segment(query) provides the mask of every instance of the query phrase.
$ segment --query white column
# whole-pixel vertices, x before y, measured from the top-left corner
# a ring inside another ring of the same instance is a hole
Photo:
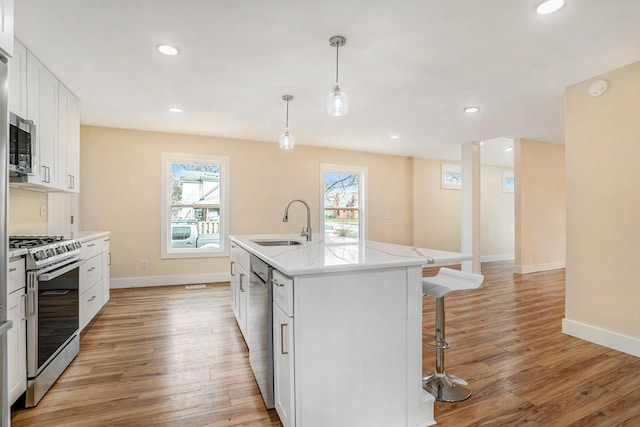
[[[471,142],[462,145],[462,204],[461,227],[461,251],[464,253],[469,253],[473,255],[473,261],[466,261],[462,263],[462,270],[468,272],[481,273],[480,252],[480,144],[477,142]]]

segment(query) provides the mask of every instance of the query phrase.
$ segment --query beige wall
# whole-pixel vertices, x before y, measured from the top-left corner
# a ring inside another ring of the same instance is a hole
[[[9,194],[8,231],[8,235],[44,235],[48,234],[48,223],[47,214],[41,217],[41,205],[47,207],[47,193],[43,192],[33,191],[16,187],[9,187]]]
[[[516,191],[515,196],[515,273],[526,273],[560,268],[564,268],[566,259],[565,168],[565,149],[563,145],[545,143],[524,139],[516,140],[514,154]]]
[[[483,262],[512,259],[514,256],[515,234],[514,199],[514,193],[503,192],[502,184],[504,171],[513,172],[513,168],[509,168],[497,166],[483,165],[481,169],[481,195],[480,232],[481,258]]]
[[[413,186],[414,190],[413,201],[413,238],[415,246],[432,248],[453,251],[460,251],[461,245],[461,190],[441,189],[441,160],[434,160],[413,158]],[[444,162],[448,164],[453,162]]]
[[[626,351],[640,356],[640,270],[637,265],[640,251],[640,144],[640,61],[628,66],[567,88],[566,93],[567,207],[566,319],[585,327],[581,330],[587,338],[615,348],[616,344],[627,343]],[[601,77],[609,82],[609,91],[598,97],[589,96],[588,90],[591,83]],[[604,334],[606,340],[596,338]]]
[[[286,202],[294,198],[305,198],[312,208],[312,228],[319,233],[320,163],[326,163],[368,167],[367,205],[368,239],[411,245],[412,163],[411,158],[299,146],[290,151],[279,150],[277,143],[269,143],[185,135],[81,126],[81,161],[82,191],[80,198],[80,230],[111,230],[112,278],[218,273],[228,273],[229,258],[160,259],[160,164],[162,151],[229,156],[231,168],[230,189],[230,234],[298,233],[306,221],[302,205],[292,205],[288,224],[281,221]],[[149,269],[141,270],[141,258],[148,260]],[[392,219],[384,219],[388,212]]]

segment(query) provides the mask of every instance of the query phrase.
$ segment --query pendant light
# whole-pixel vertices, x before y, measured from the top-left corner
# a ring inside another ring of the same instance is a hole
[[[286,125],[284,133],[280,136],[279,140],[279,144],[280,148],[286,150],[294,148],[295,141],[294,136],[290,133],[288,123],[289,102],[293,99],[293,95],[283,95],[282,99],[286,101]]]
[[[338,69],[339,47],[346,45],[346,38],[342,36],[334,36],[330,38],[330,46],[336,47],[336,76],[334,88],[327,98],[327,110],[329,115],[336,116],[345,116],[348,112],[348,98],[347,94],[341,91],[338,82]]]

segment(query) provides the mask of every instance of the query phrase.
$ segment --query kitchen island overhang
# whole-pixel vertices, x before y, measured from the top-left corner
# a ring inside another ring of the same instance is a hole
[[[416,427],[434,424],[433,397],[422,389],[422,266],[459,263],[471,257],[463,254],[367,241],[362,242],[341,238],[326,238],[317,234],[312,242],[303,242],[298,236],[282,235],[231,236],[231,241],[293,279],[292,343],[293,365],[293,405],[291,425],[308,427],[341,425],[360,426],[399,426]],[[262,246],[257,242],[279,240],[298,240],[302,244],[287,246]],[[274,341],[278,340],[278,328],[274,325]],[[279,351],[279,344],[274,344],[274,351]]]

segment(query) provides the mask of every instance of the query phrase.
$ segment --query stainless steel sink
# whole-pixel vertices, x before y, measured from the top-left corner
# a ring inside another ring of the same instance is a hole
[[[253,240],[253,242],[261,246],[288,246],[301,245],[302,243],[298,241],[294,240]]]

